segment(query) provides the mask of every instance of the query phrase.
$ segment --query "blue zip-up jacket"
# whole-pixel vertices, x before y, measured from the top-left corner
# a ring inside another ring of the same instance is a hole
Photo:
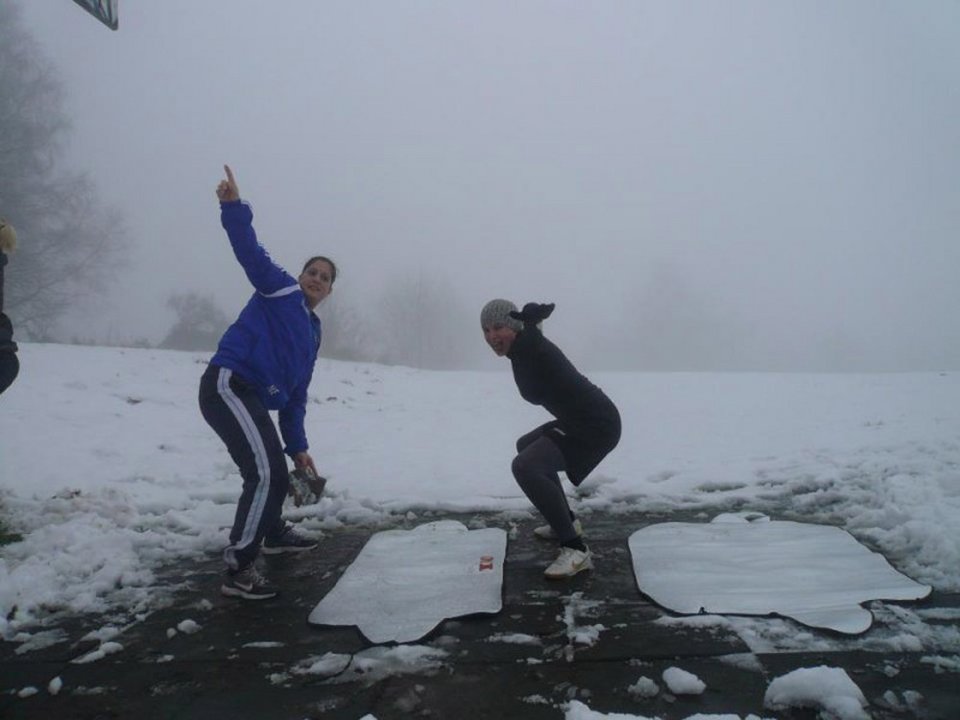
[[[221,203],[221,222],[227,233],[235,255],[256,291],[233,323],[223,335],[211,363],[231,370],[256,388],[265,407],[277,411],[280,431],[286,446],[284,450],[290,456],[308,449],[304,425],[308,389],[321,340],[321,322],[307,306],[297,280],[276,264],[258,241],[252,225],[253,214],[249,204],[239,201]]]

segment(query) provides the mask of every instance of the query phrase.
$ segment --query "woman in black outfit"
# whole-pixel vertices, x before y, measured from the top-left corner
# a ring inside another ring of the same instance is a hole
[[[571,482],[577,487],[618,443],[622,431],[619,411],[607,395],[579,372],[556,345],[542,335],[539,325],[553,312],[554,304],[527,303],[520,313],[511,301],[497,299],[489,302],[481,311],[481,325],[485,339],[496,354],[510,359],[515,380],[522,397],[529,402],[542,406],[555,418],[518,439],[512,471],[521,488],[549,524],[533,531],[541,538],[559,540],[560,554],[544,573],[552,579],[566,578],[593,567],[591,554],[582,537],[582,527],[570,509],[558,473],[564,471]]]

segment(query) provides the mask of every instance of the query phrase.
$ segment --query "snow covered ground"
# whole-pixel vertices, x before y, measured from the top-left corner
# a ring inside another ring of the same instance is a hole
[[[839,525],[884,554],[903,573],[942,592],[960,592],[960,372],[863,375],[586,372],[619,404],[625,428],[621,444],[578,491],[574,503],[583,512],[703,510],[705,521],[720,511],[754,511],[802,521]],[[21,346],[22,375],[0,399],[0,498],[6,524],[24,539],[0,548],[0,633],[5,640],[26,641],[52,609],[93,612],[117,606],[148,608],[160,598],[151,589],[157,569],[182,557],[215,554],[224,546],[241,480],[224,449],[200,416],[195,395],[208,353],[25,344]],[[548,417],[519,398],[505,361],[502,372],[440,372],[321,360],[316,367],[306,422],[312,455],[330,482],[320,504],[288,512],[316,533],[347,523],[381,524],[397,514],[415,516],[426,510],[475,511],[522,511],[529,508],[508,471],[515,438]],[[791,647],[879,642],[873,632],[856,639],[834,639],[786,630],[787,620],[705,617],[670,621],[732,623],[756,653]],[[946,625],[935,638],[907,617],[903,636],[885,642],[931,649],[948,667],[960,650],[956,629]],[[588,710],[570,706],[569,717],[587,717]]]

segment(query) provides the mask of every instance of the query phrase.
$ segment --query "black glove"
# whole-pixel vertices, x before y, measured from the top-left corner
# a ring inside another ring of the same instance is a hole
[[[551,315],[555,307],[554,303],[543,304],[530,302],[524,305],[522,312],[512,311],[508,314],[513,318],[521,321],[526,325],[536,325]]]

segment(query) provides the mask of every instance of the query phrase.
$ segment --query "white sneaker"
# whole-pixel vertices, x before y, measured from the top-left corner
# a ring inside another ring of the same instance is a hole
[[[553,529],[550,525],[537,526],[533,531],[534,535],[541,539],[548,540],[556,540],[557,537]],[[573,521],[573,526],[577,534],[577,537],[583,537],[583,529],[579,517]]]
[[[582,571],[593,569],[592,556],[589,550],[583,551],[567,547],[561,547],[557,559],[545,570],[544,575],[549,579],[563,579],[571,577]]]

